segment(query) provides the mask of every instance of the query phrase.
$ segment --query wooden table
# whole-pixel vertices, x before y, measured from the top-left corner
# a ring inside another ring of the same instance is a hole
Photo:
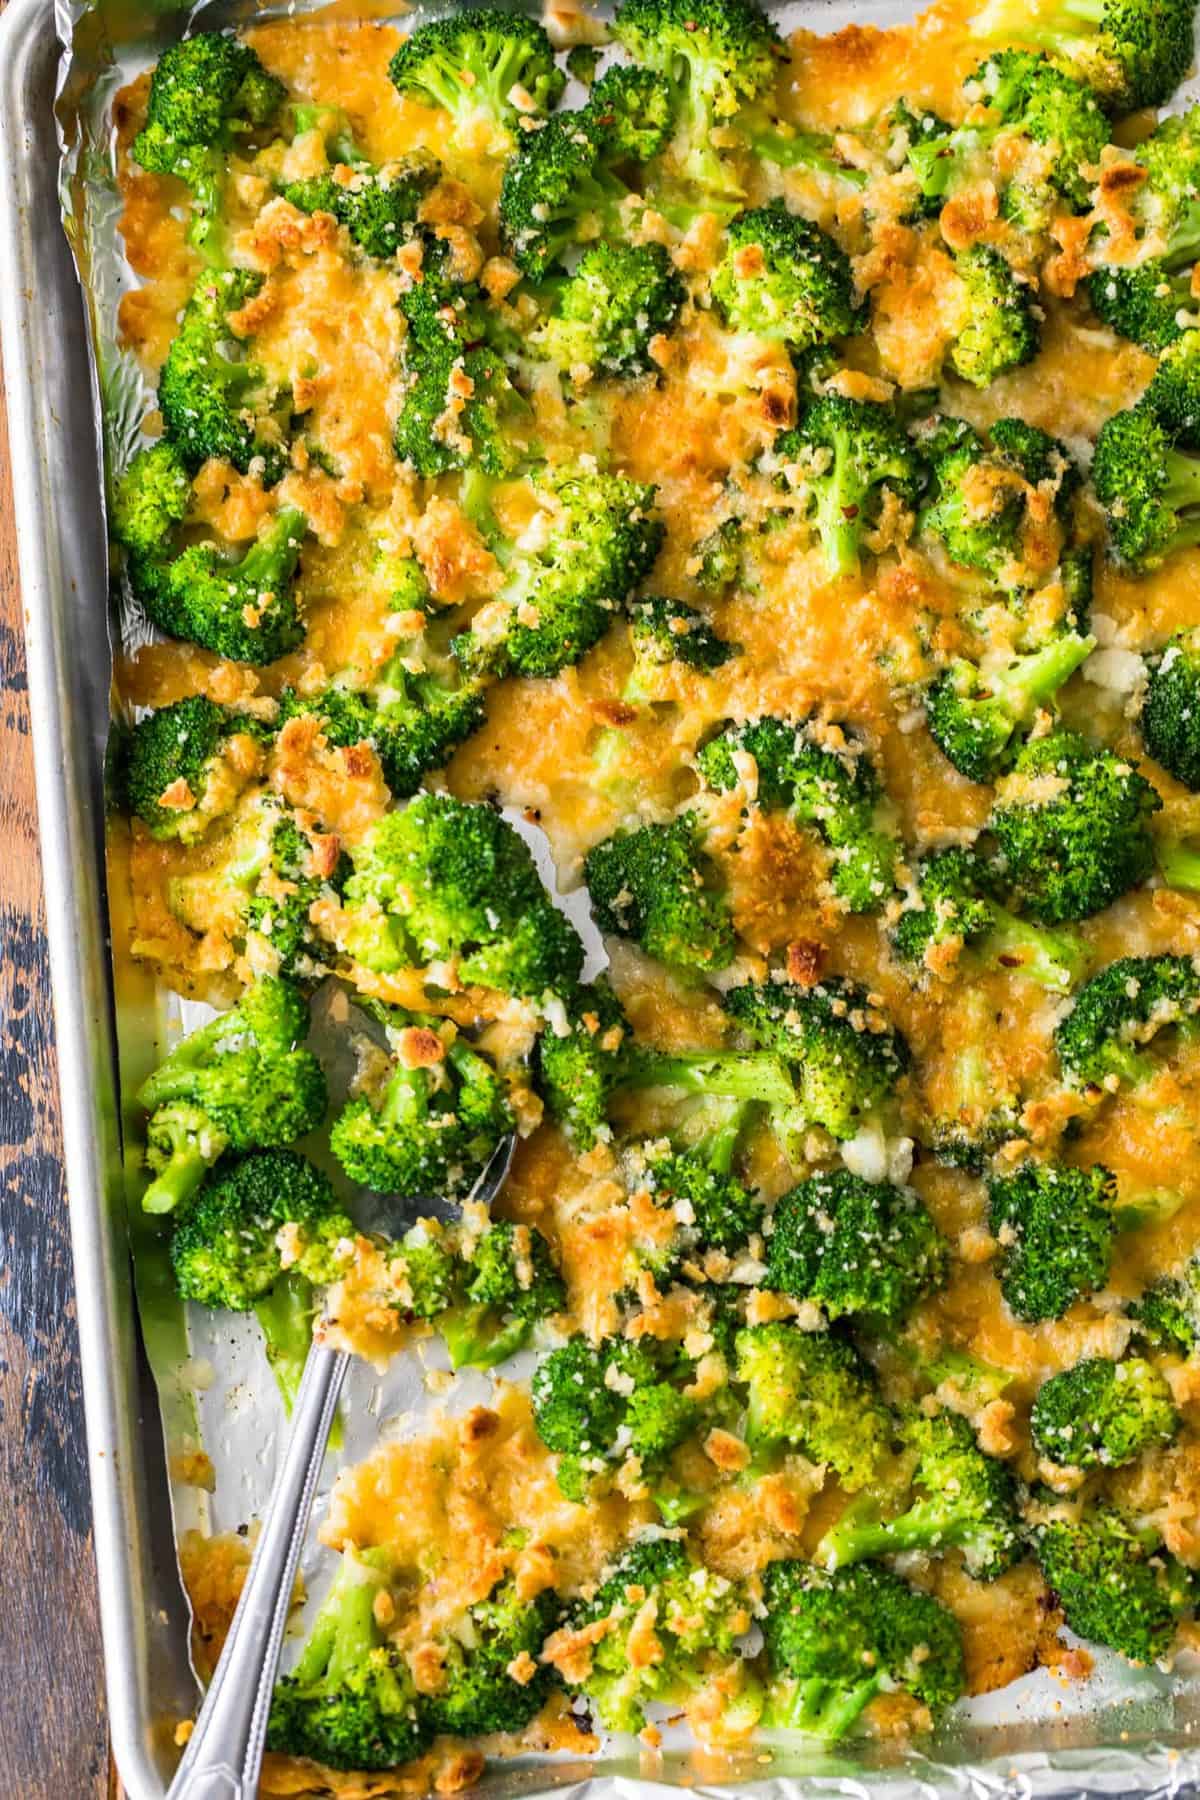
[[[0,980],[0,1604],[0,1668],[5,1672],[0,1710],[0,1794],[15,1800],[113,1800],[120,1792],[108,1754],[73,1285],[63,1176],[53,1027],[39,863],[22,626],[3,415],[0,403],[0,866],[0,931],[4,947]]]

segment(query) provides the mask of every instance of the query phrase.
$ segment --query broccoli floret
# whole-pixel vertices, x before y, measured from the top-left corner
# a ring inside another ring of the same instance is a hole
[[[244,857],[241,861],[241,833],[234,838],[234,862],[222,866],[215,879],[223,886],[245,887],[248,893],[243,919],[247,940],[255,940],[251,960],[255,967],[270,967],[277,973],[308,979],[326,968],[329,951],[311,920],[312,908],[318,901],[339,893],[348,873],[348,859],[340,856],[330,872],[315,863],[312,837],[300,827],[294,814],[279,815],[278,807],[266,800],[256,814],[251,812]],[[192,928],[204,929],[209,875],[199,876],[200,892],[188,907],[179,909]]]
[[[529,337],[530,348],[568,374],[580,369],[589,378],[593,371],[623,377],[639,375],[655,367],[651,349],[654,340],[672,332],[686,297],[686,290],[664,246],[654,243],[638,246],[607,242],[588,247],[572,274],[556,293],[553,313]]]
[[[972,179],[982,158],[989,157],[997,170],[1011,164],[1013,139],[1024,138],[1044,148],[1036,178],[1019,173],[1002,181],[1001,209],[1005,217],[1025,230],[1044,231],[1057,210],[1088,211],[1092,195],[1081,169],[1097,165],[1109,135],[1108,123],[1091,90],[1042,55],[1007,49],[983,62],[967,80],[968,96],[989,108],[997,123],[971,122],[953,130],[931,114],[915,115],[907,110],[900,127],[907,130],[906,158],[915,175],[925,211],[934,212],[960,185]]]
[[[767,811],[788,810],[796,822],[814,828],[833,853],[831,879],[835,891],[851,911],[872,911],[881,906],[893,890],[897,842],[879,823],[881,788],[875,769],[859,738],[849,728],[808,720],[794,721],[768,716],[739,725],[727,725],[697,752],[697,768],[708,785],[720,793],[738,785],[746,756],[752,757],[757,774],[756,804]]]
[[[1042,985],[1063,991],[1071,987],[1081,972],[1084,953],[1082,944],[1070,934],[1050,932],[1019,919],[995,901],[996,874],[972,848],[950,848],[924,858],[917,868],[917,902],[902,912],[892,933],[892,948],[904,962],[921,968],[931,960],[942,969],[946,945],[960,944],[982,959],[985,966],[1015,969]]]
[[[673,128],[673,102],[669,84],[652,70],[641,66],[613,65],[592,88],[588,113],[606,133],[613,154],[625,162],[644,163],[658,155],[667,143]]]
[[[1159,655],[1151,659],[1140,723],[1148,751],[1164,768],[1193,792],[1200,791],[1200,632],[1193,628],[1176,634]]]
[[[472,1191],[503,1137],[516,1127],[505,1085],[490,1062],[457,1037],[447,1044],[427,1021],[409,1021],[395,1014],[390,1032],[395,1057],[380,1093],[352,1098],[334,1122],[330,1135],[331,1150],[351,1178],[380,1193],[409,1198],[463,1199]]]
[[[912,1481],[920,1493],[904,1513],[886,1518],[875,1498],[865,1497],[846,1510],[816,1552],[833,1568],[874,1557],[916,1550],[940,1552],[953,1547],[961,1549],[968,1573],[979,1579],[994,1580],[1019,1559],[1021,1540],[1013,1476],[1006,1464],[983,1453],[968,1422],[957,1413],[939,1412],[931,1418],[915,1411],[903,1421],[902,1442],[914,1459]]]
[[[1102,1165],[1085,1168],[1027,1161],[1011,1174],[995,1176],[989,1183],[990,1228],[1001,1244],[1000,1279],[1005,1300],[1016,1318],[1027,1321],[1059,1319],[1076,1300],[1101,1290],[1107,1282],[1116,1226],[1113,1210],[1117,1190],[1115,1176]]]
[[[763,1575],[765,1643],[773,1680],[767,1713],[767,1722],[832,1743],[846,1736],[870,1701],[882,1691],[905,1690],[936,1714],[958,1699],[967,1685],[961,1637],[955,1616],[929,1595],[915,1590],[883,1566],[861,1565],[829,1573],[799,1561],[781,1560],[770,1563]]]
[[[732,1173],[734,1155],[746,1118],[747,1107],[739,1106],[696,1147],[648,1146],[644,1151],[638,1172],[658,1206],[686,1215],[685,1234],[702,1250],[714,1249],[733,1255],[743,1249],[752,1233],[762,1228],[762,1200]]]
[[[376,1553],[344,1553],[336,1582],[317,1615],[310,1635],[293,1672],[278,1679],[272,1701],[267,1738],[268,1747],[282,1754],[307,1757],[327,1767],[360,1771],[384,1771],[413,1760],[425,1746],[430,1735],[403,1651],[387,1640],[379,1619],[391,1614],[389,1586]]]
[[[328,743],[346,749],[367,742],[378,756],[384,778],[394,798],[403,800],[418,791],[427,772],[444,766],[458,746],[482,727],[486,715],[482,684],[430,672],[413,673],[399,656],[388,662],[366,690],[334,683],[315,694],[287,688],[280,699],[280,721],[301,714],[318,715]]]
[[[313,1287],[337,1280],[341,1271],[340,1246],[353,1239],[356,1227],[340,1207],[328,1179],[294,1151],[271,1149],[220,1162],[205,1179],[176,1224],[169,1248],[176,1286],[181,1297],[208,1307],[256,1314],[264,1334],[267,1352],[289,1414],[306,1364],[315,1309]],[[284,1263],[282,1234],[286,1234],[288,1261]]]
[[[474,1246],[462,1272],[461,1297],[436,1319],[436,1327],[444,1338],[452,1367],[492,1368],[526,1347],[536,1323],[566,1309],[567,1293],[546,1238],[536,1229],[499,1221],[488,1228]]]
[[[608,1104],[614,1092],[632,1074],[634,1057],[632,1028],[608,982],[602,980],[576,988],[569,998],[560,1029],[552,1021],[538,1039],[536,1054],[539,1085],[552,1117],[565,1128],[580,1149],[590,1148],[606,1128]]]
[[[514,90],[537,112],[551,111],[560,98],[567,79],[556,64],[552,44],[541,26],[531,19],[498,9],[465,10],[417,28],[399,47],[388,66],[391,79],[399,93],[450,113],[456,131],[468,134],[463,141],[477,142],[475,127],[481,118],[488,124],[491,149],[505,155],[519,137],[521,113],[514,98]]]
[[[972,20],[972,36],[984,41],[1035,43],[1075,66],[1107,108],[1120,113],[1160,104],[1170,96],[1188,71],[1193,55],[1193,0],[1061,0],[1032,14],[1019,0],[991,0]]]
[[[997,669],[983,669],[960,657],[943,671],[925,694],[925,709],[929,730],[942,753],[966,778],[983,784],[994,780],[1010,760],[1018,733],[1032,723],[1039,709],[1048,704],[1095,648],[1095,638],[1064,631],[1037,649],[1015,657]]]
[[[622,211],[632,194],[613,166],[629,160],[629,127],[610,108],[593,102],[581,110],[554,115],[538,131],[528,134],[506,166],[499,201],[500,226],[506,247],[520,269],[534,281],[544,279],[572,244],[599,236],[623,238]]]
[[[831,575],[857,572],[865,549],[864,540],[878,520],[886,494],[908,504],[915,502],[922,480],[917,452],[889,409],[878,402],[855,400],[831,393],[815,399],[804,408],[797,426],[779,434],[763,465],[776,472],[780,485],[803,498]]]
[[[1085,1639],[1111,1647],[1136,1663],[1151,1664],[1167,1656],[1182,1617],[1195,1604],[1194,1576],[1164,1554],[1157,1531],[1130,1523],[1109,1505],[1095,1501],[1078,1515],[1051,1516],[1034,1530],[1033,1541],[1042,1575],[1061,1605],[1069,1627]]]
[[[1061,541],[1069,507],[1079,486],[1079,471],[1064,444],[1020,419],[1001,419],[990,428],[989,442],[963,420],[939,417],[924,427],[920,441],[928,461],[932,489],[920,516],[920,531],[939,540],[951,560],[1018,594],[1044,580],[1045,569],[1031,567],[1027,545],[1041,562],[1046,553],[1047,503],[1049,499]]]
[[[356,158],[349,180],[327,173],[288,183],[283,190],[284,197],[299,210],[308,214],[320,212],[332,215],[365,254],[379,261],[389,261],[413,230],[424,197],[439,179],[440,167],[432,158],[415,155],[378,168]]]
[[[285,87],[266,71],[256,54],[233,37],[203,32],[165,49],[152,74],[145,126],[130,146],[133,159],[151,174],[176,176],[192,189],[192,209],[188,238],[200,250],[215,254],[228,155],[274,122],[285,97]]]
[[[583,951],[577,935],[544,890],[531,853],[519,834],[486,804],[467,804],[444,794],[421,794],[402,812],[388,813],[353,850],[354,872],[346,886],[348,950],[365,967],[382,971],[453,957],[461,981],[534,999],[570,991],[582,971]]]
[[[921,1297],[943,1284],[947,1267],[947,1246],[917,1195],[886,1182],[870,1182],[843,1169],[805,1179],[776,1202],[766,1254],[766,1285],[802,1300],[814,1300],[831,1320],[847,1315],[900,1320]]]
[[[849,1344],[824,1332],[805,1332],[790,1323],[756,1325],[738,1333],[735,1343],[737,1381],[747,1390],[746,1438],[752,1446],[770,1448],[791,1445],[814,1463],[828,1463],[846,1492],[858,1491],[875,1481],[889,1456],[894,1424],[875,1390],[869,1370]]]
[[[666,825],[650,825],[616,834],[590,849],[584,861],[584,874],[600,930],[636,940],[647,953],[679,971],[708,973],[726,968],[734,957],[735,941],[729,906],[716,866],[705,852],[695,816],[685,813]]]
[[[1162,805],[1155,789],[1127,762],[1108,749],[1095,750],[1078,735],[1061,729],[1028,742],[1017,757],[1011,772],[1000,781],[988,828],[997,840],[1005,890],[1036,920],[1052,925],[1088,918],[1146,879],[1155,865],[1149,819]]]
[[[1059,1024],[1054,1037],[1065,1075],[1075,1084],[1114,1089],[1124,1081],[1135,1087],[1153,1076],[1156,1062],[1142,1050],[1166,1027],[1189,1027],[1200,1008],[1200,974],[1191,958],[1166,954],[1119,959],[1091,978],[1077,994],[1072,1009]]]
[[[1137,1334],[1155,1349],[1190,1357],[1200,1342],[1200,1259],[1193,1257],[1178,1276],[1162,1276],[1150,1284],[1129,1308],[1130,1316],[1135,1320]]]
[[[865,991],[850,981],[831,976],[810,988],[776,980],[734,987],[724,997],[725,1010],[761,1049],[775,1054],[789,1067],[795,1080],[800,1115],[811,1124],[821,1126],[838,1140],[854,1137],[870,1114],[887,1102],[909,1065],[906,1040],[873,1007]]]
[[[631,1456],[651,1483],[650,1496],[657,1504],[664,1462],[673,1450],[694,1432],[702,1416],[700,1407],[681,1390],[680,1378],[688,1375],[692,1366],[685,1361],[674,1369],[663,1365],[663,1354],[644,1342],[612,1338],[596,1349],[578,1335],[545,1357],[536,1368],[531,1385],[534,1420],[541,1441],[560,1458],[556,1477],[565,1496],[582,1504],[594,1490],[596,1479]],[[666,1505],[676,1498],[676,1489],[665,1483]]]
[[[550,677],[577,661],[602,637],[618,608],[651,570],[663,540],[664,526],[653,510],[656,489],[624,478],[570,465],[539,477],[537,496],[545,511],[547,530],[538,547],[502,546],[508,576],[496,599],[508,608],[502,631],[462,634],[454,640],[454,652],[468,672]]]
[[[154,624],[167,635],[196,644],[228,660],[267,665],[298,646],[304,634],[293,591],[293,581],[306,525],[304,514],[293,507],[276,513],[265,531],[239,559],[226,556],[211,542],[194,543],[172,558],[166,552],[130,553],[129,570],[133,591]]]
[[[735,1669],[735,1640],[749,1628],[750,1612],[734,1584],[694,1562],[684,1544],[672,1538],[646,1534],[629,1546],[607,1572],[594,1594],[576,1604],[567,1623],[578,1633],[607,1620],[608,1627],[593,1645],[589,1671],[579,1684],[603,1727],[632,1734],[646,1723],[646,1706],[653,1702],[680,1704],[717,1672]],[[640,1644],[651,1621],[659,1652],[651,1657],[635,1654],[634,1633]]]
[[[736,515],[724,519],[694,545],[689,573],[694,565],[694,580],[703,593],[717,595],[724,593],[737,582],[741,574],[745,532],[744,522]]]
[[[1087,290],[1093,309],[1104,323],[1120,335],[1131,340],[1150,353],[1159,353],[1184,331],[1186,322],[1197,317],[1197,301],[1192,289],[1192,268],[1200,246],[1190,244],[1180,267],[1172,267],[1167,259],[1154,259],[1131,265],[1114,265],[1097,270],[1087,280]]]
[[[729,226],[726,250],[711,279],[712,297],[729,327],[800,351],[850,335],[862,327],[864,315],[856,301],[849,259],[837,244],[816,226],[777,202],[740,214]]]
[[[1113,548],[1122,560],[1138,571],[1156,568],[1172,553],[1200,541],[1200,459],[1177,448],[1170,433],[1146,410],[1140,407],[1119,412],[1108,419],[1098,435],[1092,467],[1092,483],[1103,507]]]
[[[132,731],[125,755],[124,784],[126,803],[156,839],[192,844],[200,840],[216,820],[229,812],[241,786],[224,754],[231,738],[243,734],[258,740],[264,730],[254,718],[225,708],[201,694],[185,697],[141,718]]]
[[[434,1731],[465,1737],[522,1730],[540,1711],[554,1686],[553,1672],[544,1664],[524,1683],[509,1672],[513,1665],[529,1659],[537,1663],[544,1644],[558,1622],[560,1607],[553,1589],[545,1589],[531,1599],[521,1594],[513,1577],[508,1575],[483,1599],[476,1601],[438,1643],[443,1655],[439,1690],[424,1703],[425,1720]]]
[[[456,1244],[437,1221],[420,1220],[389,1251],[389,1274],[403,1277],[402,1310],[407,1316],[428,1321],[448,1310],[458,1298],[461,1267],[456,1254]]]
[[[320,1065],[309,1051],[297,1047],[308,1029],[307,1008],[298,990],[286,980],[262,976],[235,1006],[185,1038],[138,1089],[137,1101],[148,1113],[146,1162],[156,1177],[143,1197],[143,1208],[150,1213],[170,1213],[187,1200],[223,1151],[283,1147],[321,1123],[326,1104],[326,1085]]]
[[[998,250],[989,245],[977,245],[955,257],[955,269],[963,284],[963,321],[951,346],[948,359],[953,372],[972,386],[982,388],[1009,370],[1027,363],[1037,355],[1040,339],[1033,291]]]
[[[653,700],[660,691],[663,671],[676,663],[707,675],[739,653],[739,647],[720,636],[701,612],[684,602],[657,595],[629,602],[634,667],[622,693],[627,700]]]
[[[262,277],[241,269],[205,273],[191,296],[160,373],[157,398],[166,433],[187,469],[194,474],[208,458],[226,459],[243,473],[258,472],[265,486],[280,480],[287,461],[279,421],[270,416],[276,399],[264,370],[240,354],[239,336],[229,321],[261,289]]]
[[[1183,332],[1161,352],[1155,373],[1138,403],[1155,417],[1173,443],[1190,450],[1200,449],[1200,328]]]
[[[741,186],[719,149],[720,129],[737,121],[742,111],[765,99],[773,88],[784,48],[774,25],[753,0],[625,0],[617,11],[612,34],[635,61],[662,75],[669,83],[677,127],[671,151],[682,179],[698,188],[701,202],[720,208],[740,198]],[[773,136],[762,143],[762,154],[771,156]]]
[[[186,516],[191,500],[191,479],[176,447],[165,440],[135,453],[115,488],[110,515],[113,537],[130,551],[144,555],[151,553],[170,540],[176,527]]]
[[[510,381],[504,361],[495,351],[485,347],[463,349],[449,341],[437,349],[423,348],[407,369],[407,386],[393,436],[396,456],[426,478],[474,467],[491,476],[511,474],[522,457],[514,431],[529,419],[529,406]]]
[[[1034,1445],[1041,1456],[1062,1467],[1082,1469],[1097,1467],[1119,1468],[1135,1460],[1146,1448],[1171,1442],[1180,1426],[1167,1381],[1152,1364],[1135,1356],[1116,1361],[1100,1356],[1086,1358],[1044,1381],[1034,1400],[1030,1421]]]

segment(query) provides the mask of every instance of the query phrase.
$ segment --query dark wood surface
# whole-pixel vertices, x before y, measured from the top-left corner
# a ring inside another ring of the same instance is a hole
[[[0,1476],[0,1668],[5,1671],[0,1717],[0,1800],[113,1800],[120,1793],[108,1757],[72,1272],[62,1167],[55,1054],[39,864],[22,623],[2,407],[0,402],[0,937]]]

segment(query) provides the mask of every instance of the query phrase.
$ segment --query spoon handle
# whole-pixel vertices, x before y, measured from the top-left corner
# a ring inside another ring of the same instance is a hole
[[[294,1409],[286,1452],[227,1639],[167,1800],[255,1800],[274,1684],[299,1558],[349,1357],[314,1343],[308,1354]]]

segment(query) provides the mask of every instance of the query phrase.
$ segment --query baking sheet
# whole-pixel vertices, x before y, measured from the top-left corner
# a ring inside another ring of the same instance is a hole
[[[881,1746],[861,1757],[778,1752],[766,1773],[757,1752],[721,1776],[781,1800],[803,1775],[803,1791],[922,1793],[1175,1793],[1200,1780],[1200,1755],[1189,1746],[1200,1722],[1200,1683],[1194,1669],[1134,1672],[1112,1658],[1086,1688],[1063,1686],[1044,1670],[958,1710],[936,1739],[905,1759]],[[145,1342],[161,1405],[174,1531],[231,1531],[259,1514],[276,1467],[285,1422],[253,1321],[180,1308],[172,1295],[161,1240],[139,1213],[139,1119],[129,1112],[123,1120],[130,1230]],[[115,341],[116,306],[131,278],[121,255],[109,116],[115,92],[183,30],[308,11],[303,5],[175,8],[150,0],[101,0],[96,6],[57,0],[54,17],[64,46],[57,113],[61,140],[59,203],[86,296],[103,421],[95,445],[109,471],[120,471],[139,438],[139,419],[153,400],[136,366]],[[346,1383],[344,1462],[360,1459],[382,1438],[419,1430],[430,1405],[422,1384],[423,1365],[445,1366],[440,1344],[395,1362],[382,1380],[358,1363]],[[155,990],[145,972],[121,958],[114,969],[116,1031],[123,1090],[131,1094],[163,1045],[204,1015]],[[615,1800],[645,1768],[635,1749],[617,1747],[583,1771],[578,1761],[498,1765],[483,1786],[498,1796],[587,1781],[591,1800]],[[850,20],[895,23],[916,10],[901,0],[879,0],[867,9],[845,0],[800,0],[779,12],[782,25],[834,29]],[[693,1785],[715,1783],[712,1759],[695,1764],[683,1750],[669,1750],[652,1771]],[[136,610],[117,592],[110,617],[114,644],[133,650],[146,634]],[[487,1378],[468,1373],[441,1404],[456,1413],[487,1394]],[[187,1478],[200,1450],[212,1461],[212,1493]],[[118,1684],[128,1677],[132,1648],[118,1641],[109,1676]],[[311,1589],[322,1587],[322,1555],[310,1541],[304,1567]],[[329,7],[322,16],[387,16],[388,6]],[[120,883],[113,883],[114,943],[123,941]],[[171,1651],[175,1673],[186,1672],[184,1634],[177,1630]],[[642,1779],[637,1791],[653,1795],[661,1783]],[[336,1467],[330,1458],[323,1494]]]

